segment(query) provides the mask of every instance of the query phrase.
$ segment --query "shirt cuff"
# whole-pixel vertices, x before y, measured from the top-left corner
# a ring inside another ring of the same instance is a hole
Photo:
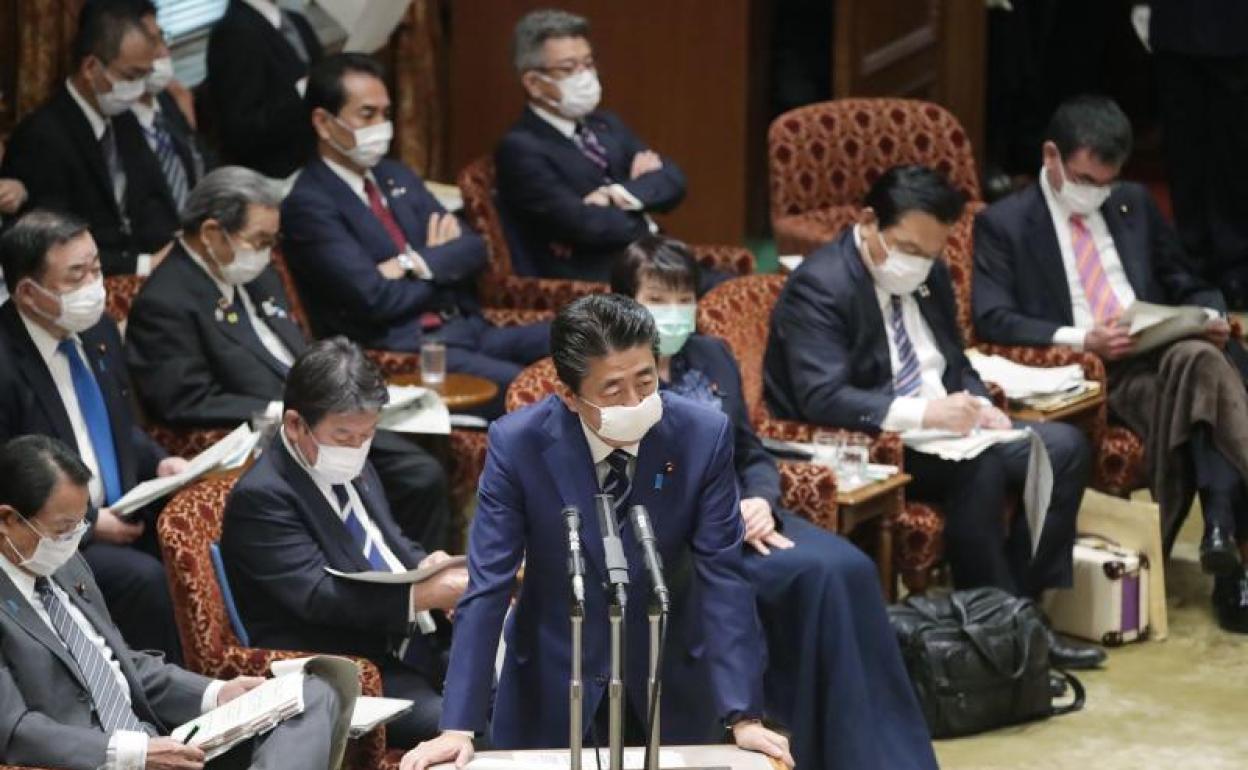
[[[297,81],[295,84],[295,88],[301,99],[304,98],[308,82],[308,77],[306,76]]]
[[[610,191],[623,198],[626,204],[622,208],[627,211],[639,211],[643,209],[643,203],[621,184],[616,183],[609,186]]]
[[[1052,338],[1052,344],[1067,346],[1079,351],[1084,349],[1087,331],[1076,327],[1065,326],[1057,329]]]
[[[148,745],[149,737],[145,732],[118,730],[111,735],[106,751],[106,759],[104,770],[143,770],[146,763],[146,752]]]
[[[201,715],[217,708],[220,693],[226,683],[222,680],[214,680],[207,686],[201,699],[200,710]]]
[[[1225,316],[1223,312],[1213,308],[1205,307],[1204,310],[1209,320],[1216,320],[1223,319]]]
[[[447,729],[442,732],[453,734],[461,735],[467,737],[471,739],[475,739],[475,733],[472,731],[465,730]]]
[[[427,263],[419,253],[410,249],[407,252],[414,264],[414,271],[419,279],[433,281],[434,275]]]
[[[894,398],[881,425],[883,431],[898,432],[920,429],[923,425],[923,420],[929,399],[905,396]]]
[[[276,400],[268,403],[266,407],[264,415],[266,419],[275,420],[280,420],[283,413],[284,402],[280,400]]]
[[[436,622],[428,610],[422,610],[416,606],[415,595],[415,584],[413,584],[409,597],[409,607],[408,624],[410,628],[413,624],[418,627],[420,633],[427,635],[433,633],[437,630]]]
[[[147,276],[151,273],[152,267],[152,254],[140,254],[136,259],[136,275],[143,277]]]

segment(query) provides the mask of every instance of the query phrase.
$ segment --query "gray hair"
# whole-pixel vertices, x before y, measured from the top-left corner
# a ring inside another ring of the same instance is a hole
[[[530,70],[539,69],[543,66],[542,47],[546,39],[574,37],[588,38],[590,30],[589,21],[585,18],[565,11],[554,9],[543,9],[530,12],[520,19],[515,28],[513,35],[513,63],[518,73],[522,74]]]
[[[313,343],[297,359],[288,374],[283,395],[284,407],[298,412],[310,426],[316,427],[326,415],[365,412],[379,412],[388,401],[386,382],[382,373],[357,344],[340,335]]]
[[[229,233],[237,233],[246,226],[249,205],[253,204],[275,209],[281,205],[281,192],[276,183],[253,170],[239,166],[225,166],[216,169],[204,176],[191,192],[188,197],[181,216],[182,230],[186,233],[198,233],[204,222],[210,219],[216,220]]]

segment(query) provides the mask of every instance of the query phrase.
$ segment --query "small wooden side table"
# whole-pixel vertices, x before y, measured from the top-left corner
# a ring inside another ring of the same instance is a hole
[[[1074,424],[1079,424],[1088,417],[1094,416],[1106,399],[1104,388],[1056,409],[1046,411],[1024,406],[1013,407],[1008,410],[1009,416],[1015,419],[1034,422],[1068,422]]]
[[[489,380],[469,374],[448,372],[441,387],[435,388],[450,411],[455,412],[462,412],[487,404],[498,395],[498,385]],[[391,385],[400,386],[425,386],[418,373],[393,375],[388,380]]]
[[[876,529],[877,536],[875,556],[885,596],[890,603],[896,599],[896,583],[894,565],[892,522],[904,511],[904,489],[912,479],[911,475],[901,472],[894,475],[847,492],[837,490],[836,501],[838,506],[839,534],[848,537],[861,527],[870,524]]]

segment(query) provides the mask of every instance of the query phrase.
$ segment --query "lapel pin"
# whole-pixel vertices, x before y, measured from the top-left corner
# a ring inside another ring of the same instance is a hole
[[[1125,216],[1129,213],[1129,206],[1125,203],[1120,206],[1120,213]]]
[[[86,587],[85,582],[81,581],[74,584],[74,589],[80,598],[86,599]]]
[[[239,319],[237,313],[230,311],[226,316],[226,321],[230,324],[237,324]]]
[[[922,283],[924,284],[920,284],[917,290],[920,297],[924,298],[928,298],[932,295],[926,283]]]
[[[217,322],[222,322],[224,319],[224,312],[220,308],[216,308],[214,312],[214,317]]]

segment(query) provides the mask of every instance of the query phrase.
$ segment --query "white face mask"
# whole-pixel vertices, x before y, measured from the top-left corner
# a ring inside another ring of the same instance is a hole
[[[317,461],[311,465],[311,472],[327,484],[336,485],[349,483],[361,474],[371,447],[372,437],[357,447],[327,445],[317,442]]]
[[[258,277],[269,265],[271,257],[271,249],[240,248],[227,233],[226,238],[234,253],[234,260],[228,264],[222,264],[216,257],[210,245],[204,240],[204,245],[209,255],[217,265],[224,282],[233,286],[241,286],[249,283]]]
[[[331,136],[330,141],[333,146],[349,158],[351,162],[362,168],[371,169],[384,158],[389,149],[393,134],[393,124],[389,121],[357,129],[353,129],[335,118],[342,126],[352,131],[355,147],[346,148],[338,144]]]
[[[81,522],[75,529],[64,535],[55,538],[44,535],[27,520],[19,516],[25,525],[40,538],[33,553],[18,563],[20,567],[37,576],[48,577],[61,568],[77,551],[79,544],[87,529],[86,521]],[[11,540],[6,536],[11,549],[20,556],[21,554]]]
[[[55,316],[47,315],[34,306],[36,312],[62,329],[71,333],[82,333],[96,325],[104,312],[106,300],[106,291],[101,277],[93,282],[66,293],[59,295],[31,280],[31,284],[47,296],[57,299],[60,305],[60,312]]]
[[[153,60],[153,68],[145,80],[145,89],[148,94],[153,96],[163,92],[174,78],[174,67],[172,58],[168,55]]]
[[[654,318],[659,336],[659,355],[668,356],[674,355],[682,349],[687,340],[696,329],[696,304],[665,304],[663,305],[644,305]]]
[[[885,249],[887,255],[883,264],[878,264],[869,257],[866,261],[869,270],[876,284],[890,294],[902,296],[912,293],[928,278],[935,260],[889,249],[881,234],[877,231],[881,247]]]
[[[544,75],[540,76],[559,87],[561,98],[557,103],[552,103],[563,115],[573,120],[579,120],[589,114],[599,105],[602,89],[595,70],[585,69],[560,81]]]
[[[103,74],[113,87],[109,92],[96,92],[97,102],[101,113],[106,117],[111,117],[119,115],[130,109],[146,92],[146,78],[131,80],[115,81],[106,69]]]
[[[653,426],[658,423],[662,416],[662,402],[657,390],[633,406],[599,406],[583,398],[581,400],[599,410],[601,426],[595,432],[604,439],[624,444],[634,444],[640,441]]]
[[[1097,212],[1113,191],[1109,185],[1104,186],[1073,182],[1065,175],[1064,166],[1060,161],[1056,164],[1062,181],[1061,189],[1056,191],[1056,195],[1066,208],[1074,214],[1087,216]]]

